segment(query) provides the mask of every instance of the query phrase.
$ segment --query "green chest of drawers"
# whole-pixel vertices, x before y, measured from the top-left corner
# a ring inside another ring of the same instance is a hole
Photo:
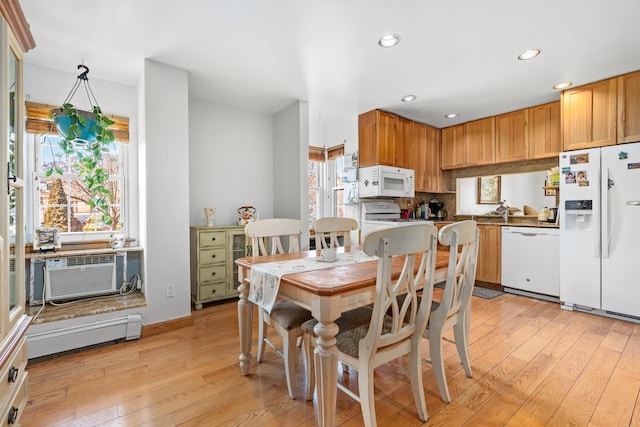
[[[246,241],[244,231],[244,226],[221,226],[217,227],[199,226],[194,226],[190,228],[191,288],[191,297],[196,310],[201,310],[204,303],[229,298],[237,297],[238,280],[237,275],[237,267],[234,262],[237,258],[244,257],[247,252]]]

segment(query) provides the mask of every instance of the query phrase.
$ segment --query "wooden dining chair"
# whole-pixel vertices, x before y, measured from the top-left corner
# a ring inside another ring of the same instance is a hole
[[[290,301],[277,300],[269,314],[262,307],[258,307],[259,316],[257,361],[261,362],[264,355],[265,343],[270,346],[284,359],[286,380],[290,399],[296,399],[295,375],[296,349],[297,339],[302,336],[301,324],[313,317],[309,311]],[[258,220],[245,225],[245,233],[251,240],[252,255],[259,256],[300,251],[300,238],[308,227],[308,223],[302,220],[282,218]],[[283,344],[281,349],[268,339],[267,326],[269,326],[282,336]]]
[[[444,226],[440,231],[438,237],[440,244],[449,247],[449,261],[446,281],[440,302],[433,302],[432,309],[424,336],[429,339],[430,361],[435,376],[442,400],[449,403],[451,399],[447,384],[442,353],[442,342],[444,334],[453,327],[454,342],[466,375],[471,379],[472,373],[468,353],[468,346],[471,308],[471,299],[475,280],[479,233],[476,222],[470,220],[458,222]]]
[[[428,417],[422,380],[421,359],[421,341],[429,316],[433,292],[437,239],[437,230],[433,225],[417,224],[375,231],[367,235],[363,243],[363,250],[366,254],[378,256],[378,265],[374,304],[347,312],[335,321],[339,329],[335,342],[339,352],[339,361],[358,371],[358,394],[338,382],[338,387],[348,395],[360,403],[365,426],[376,426],[374,390],[374,368],[408,354],[409,375],[414,399],[420,420],[426,421]],[[302,328],[305,333],[304,341],[308,388],[307,399],[312,400],[314,383],[312,347],[316,337],[313,330],[318,321],[314,319],[304,323]],[[397,279],[392,279],[392,265],[394,257],[404,257],[402,271]],[[400,303],[397,296],[406,292],[406,296]],[[423,299],[418,298],[418,290],[422,290]],[[415,272],[416,262],[420,267]]]
[[[358,229],[358,223],[355,219],[342,217],[327,217],[314,220],[311,225],[311,229],[315,232],[316,249],[324,249],[337,247],[341,246],[339,242],[339,236],[343,236],[343,242],[342,246],[347,247],[351,246],[351,231]],[[327,237],[329,241],[327,243]]]

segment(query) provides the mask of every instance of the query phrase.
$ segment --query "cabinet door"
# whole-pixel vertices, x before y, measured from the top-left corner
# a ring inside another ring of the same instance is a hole
[[[616,132],[617,110],[617,79],[609,79],[562,92],[561,99],[562,131],[563,147],[565,151],[598,147],[616,144],[617,139]]]
[[[450,181],[450,171],[443,171],[441,165],[441,133],[439,129],[430,126],[426,126],[426,159],[425,188],[425,192],[445,192],[449,191]]]
[[[529,158],[528,110],[524,109],[496,116],[496,162],[507,162],[525,160]]]
[[[4,186],[0,200],[0,241],[2,245],[0,265],[0,330],[0,340],[10,333],[22,319],[25,312],[25,271],[24,232],[25,228],[24,215],[25,198],[24,193],[25,174],[23,152],[24,129],[23,72],[22,54],[5,21],[0,18],[1,42],[0,53],[3,79],[1,83],[0,94],[4,99],[2,105],[8,107],[0,111],[2,127],[0,138],[0,163],[2,167],[0,176]],[[4,350],[0,344],[0,354]]]
[[[395,149],[395,161],[394,166],[415,170],[417,165],[416,158],[417,141],[412,134],[414,127],[412,121],[401,117],[397,117]]]
[[[478,224],[480,233],[479,240],[478,255],[476,275],[476,280],[493,283],[501,283],[501,255],[502,251],[501,244],[501,225],[492,225]]]
[[[415,160],[414,165],[415,175],[414,179],[416,192],[427,192],[428,188],[430,161],[428,153],[427,140],[427,125],[420,123],[412,122],[412,126],[411,133],[415,150],[414,154]]]
[[[364,167],[378,165],[394,165],[395,159],[397,123],[397,116],[378,110],[372,110],[359,116],[358,123],[358,137],[359,159],[360,167]]]
[[[248,252],[246,234],[245,236],[244,227],[239,228],[233,228],[229,229],[228,236],[229,240],[227,248],[229,252],[227,257],[228,261],[228,267],[229,269],[228,276],[230,280],[229,287],[229,291],[231,295],[237,294],[234,290],[238,288],[239,284],[238,273],[238,267],[235,262],[235,260],[246,256]]]
[[[533,159],[557,157],[562,149],[561,143],[560,118],[560,101],[550,103],[534,107],[529,109],[530,129],[530,158]]]
[[[464,152],[464,124],[441,129],[441,165],[442,169],[450,169],[462,167],[464,166],[465,157]]]
[[[495,117],[489,117],[484,119],[469,122],[464,124],[465,150],[466,159],[465,166],[493,164],[495,161]]]
[[[622,76],[618,78],[618,114],[619,118],[618,122],[617,139],[617,144],[640,141],[640,71]]]
[[[365,167],[377,165],[377,154],[378,148],[376,111],[375,110],[359,115],[358,120],[358,139],[359,161],[359,167]]]

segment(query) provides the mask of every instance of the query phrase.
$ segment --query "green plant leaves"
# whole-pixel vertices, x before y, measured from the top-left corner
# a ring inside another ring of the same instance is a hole
[[[109,201],[113,200],[113,194],[106,185],[108,179],[108,175],[99,165],[102,159],[102,153],[109,151],[109,145],[114,142],[114,133],[107,128],[116,123],[101,112],[99,106],[94,106],[92,110],[95,117],[96,124],[91,126],[91,131],[97,133],[95,143],[78,143],[77,141],[81,133],[82,128],[87,126],[87,118],[77,111],[73,104],[65,103],[61,108],[63,112],[71,121],[66,138],[60,140],[59,147],[69,158],[75,154],[77,161],[73,166],[90,194],[88,202],[89,206],[98,210],[101,215],[100,221],[110,225],[114,222],[109,215]],[[48,178],[54,171],[62,176],[63,170],[57,167],[51,166],[45,173]]]

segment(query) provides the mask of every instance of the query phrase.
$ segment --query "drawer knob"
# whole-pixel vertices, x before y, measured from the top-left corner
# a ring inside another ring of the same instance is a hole
[[[214,254],[213,253],[212,258],[215,258],[217,256]]]
[[[16,423],[18,416],[18,408],[12,406],[9,411],[8,413],[7,424],[11,425]]]
[[[214,290],[213,288],[212,294],[215,294],[216,292],[215,288]]]
[[[216,274],[216,272],[212,272],[212,276],[215,276]]]
[[[214,237],[213,236],[212,241],[215,241],[217,239]]]
[[[12,383],[16,381],[18,377],[19,371],[19,369],[13,366],[9,369],[8,376],[8,382]]]

